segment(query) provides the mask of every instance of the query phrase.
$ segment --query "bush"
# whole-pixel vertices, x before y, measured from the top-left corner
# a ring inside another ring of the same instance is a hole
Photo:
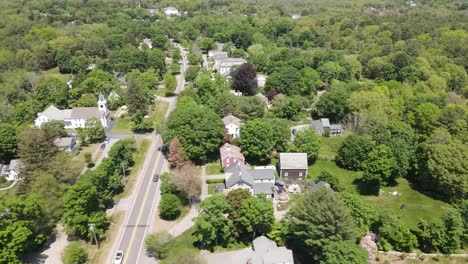
[[[213,184],[224,183],[225,180],[223,179],[207,179],[206,182],[208,184]]]
[[[340,186],[339,180],[336,176],[331,174],[327,171],[326,170],[322,170],[320,173],[320,174],[317,179],[317,181],[322,181],[327,182],[334,191],[340,192],[342,189],[341,184]]]
[[[88,257],[87,253],[84,248],[80,242],[74,241],[69,244],[65,249],[62,255],[62,260],[64,264],[77,264],[86,263],[88,259]]]
[[[147,249],[150,253],[153,256],[159,259],[163,259],[167,257],[167,254],[174,242],[174,237],[167,232],[160,232],[158,233],[152,234],[148,236],[145,240],[145,244]]]
[[[0,184],[3,184],[7,182],[6,178],[4,176],[0,176]]]
[[[162,219],[167,220],[174,220],[180,215],[182,208],[182,203],[178,196],[177,196],[173,194],[163,194],[159,208],[160,212],[159,214]]]

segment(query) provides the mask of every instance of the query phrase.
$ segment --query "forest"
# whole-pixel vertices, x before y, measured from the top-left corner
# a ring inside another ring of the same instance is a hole
[[[323,246],[302,242],[311,234],[301,232],[303,223],[278,224],[269,218],[267,227],[252,235],[270,234],[274,240],[291,248],[300,257],[327,264],[337,260],[329,259],[333,250],[353,250],[356,240],[370,230],[380,233],[379,250],[435,252],[447,254],[465,251],[468,239],[468,4],[463,1],[418,0],[414,1],[386,0],[333,1],[311,0],[278,1],[274,0],[244,1],[212,0],[176,1],[132,0],[39,0],[17,1],[9,0],[0,2],[0,163],[6,163],[19,157],[25,165],[21,172],[24,178],[14,195],[0,195],[0,263],[20,263],[22,256],[43,246],[54,232],[55,225],[60,221],[65,224],[67,233],[90,243],[92,236],[87,227],[89,222],[98,223],[97,230],[103,237],[109,225],[103,210],[111,206],[113,197],[123,191],[119,163],[132,164],[135,142],[124,141],[117,145],[113,155],[94,171],[78,178],[79,172],[71,158],[53,148],[53,140],[64,133],[63,127],[57,124],[38,129],[32,128],[37,114],[52,104],[60,109],[95,105],[98,94],[106,96],[111,111],[127,105],[134,132],[158,131],[167,145],[176,138],[183,149],[182,162],[190,161],[199,164],[212,161],[225,137],[221,118],[230,113],[242,119],[244,138],[230,142],[242,148],[249,164],[258,165],[270,164],[275,158],[274,151],[307,151],[310,165],[320,163],[319,138],[312,133],[301,134],[290,143],[290,127],[313,119],[326,118],[342,125],[346,132],[331,162],[350,175],[357,172],[361,176],[352,187],[337,182],[333,194],[321,192],[296,202],[316,213],[310,205],[324,198],[330,206],[337,204],[347,212],[338,216],[345,232],[330,240],[315,237]],[[421,218],[417,225],[410,227],[383,210],[367,203],[365,197],[378,195],[381,188],[398,185],[399,179],[405,179],[416,192],[446,204],[449,209],[441,219]],[[149,114],[154,97],[164,85],[167,96],[175,91],[180,52],[172,43],[179,43],[188,50],[190,65],[184,78],[191,83],[178,97],[177,107],[164,124],[148,124],[143,117]],[[229,79],[204,68],[202,55],[215,48],[215,43],[224,43],[223,49],[232,57],[245,59],[248,63],[235,69]],[[233,225],[240,230],[234,240],[209,241],[199,247],[213,248],[220,243],[223,247],[251,241],[248,227],[234,216],[234,222],[221,224],[214,231]],[[204,209],[212,203],[221,204],[216,216],[201,216],[199,223],[232,211],[223,198],[216,197],[201,204]],[[175,6],[182,15],[167,18],[160,9]],[[271,106],[267,111],[256,93],[265,94]],[[260,75],[266,76],[266,84],[260,88],[253,81]],[[249,198],[248,203],[264,205],[265,200]],[[300,212],[293,207],[289,217],[301,218]],[[337,176],[324,174],[322,178],[334,183]],[[229,92],[231,88],[242,91],[245,96],[236,96]],[[146,38],[151,40],[152,48],[140,45]],[[90,124],[85,139],[97,130]],[[205,239],[203,230],[197,230],[198,237]],[[350,243],[336,245],[340,238]],[[51,196],[40,199],[47,190]]]

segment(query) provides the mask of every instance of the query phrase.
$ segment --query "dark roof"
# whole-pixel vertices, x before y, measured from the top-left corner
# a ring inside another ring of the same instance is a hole
[[[271,179],[275,179],[274,170],[275,169],[269,168],[254,168],[256,169],[252,170],[252,173],[254,180]]]
[[[259,183],[255,183],[253,187],[253,191],[254,195],[257,195],[263,193],[267,195],[270,195],[274,193],[273,188],[274,188],[274,184],[270,182],[263,182]]]
[[[243,164],[236,164],[238,165],[231,166],[225,169],[225,172],[228,177],[227,176],[226,183],[226,187],[229,188],[236,184],[240,181],[242,181],[248,185],[251,186],[255,185],[254,184],[254,180],[251,174],[251,170],[247,165]]]
[[[314,192],[321,188],[325,187],[326,188],[330,188],[330,184],[327,184],[329,183],[323,181],[319,181],[319,182],[312,184],[309,190],[312,192]]]

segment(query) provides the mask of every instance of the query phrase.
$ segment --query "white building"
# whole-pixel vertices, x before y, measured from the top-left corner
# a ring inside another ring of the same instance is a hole
[[[232,67],[234,66],[238,66],[248,62],[244,59],[240,58],[227,58],[219,62],[217,69],[215,64],[215,67],[218,72],[219,73],[224,76],[228,76],[231,72]]]
[[[275,170],[274,166],[270,166],[256,167],[252,169],[246,165],[241,163],[225,168],[225,192],[237,189],[243,189],[247,190],[254,196],[263,193],[268,197],[273,198],[274,192]]]
[[[177,8],[173,7],[166,7],[168,8],[163,8],[162,10],[166,16],[166,17],[170,17],[176,15],[176,16],[180,15],[180,14]]]
[[[231,114],[228,115],[222,119],[225,126],[225,128],[227,135],[234,139],[235,138],[240,138],[240,130],[242,123],[242,121],[238,118],[234,116]]]
[[[3,176],[8,181],[18,180],[19,178],[18,173],[19,175],[19,160],[15,159],[10,161],[10,164],[6,165],[0,164],[0,176]]]
[[[298,19],[302,17],[303,16],[299,13],[295,13],[291,15],[291,18],[294,19]]]
[[[143,50],[146,45],[147,49],[151,49],[153,48],[151,39],[147,38],[144,38],[142,42],[140,42],[138,49],[141,50]]]
[[[107,101],[101,93],[98,100],[98,107],[76,107],[71,109],[67,109],[61,110],[52,105],[50,106],[43,112],[38,113],[35,122],[35,127],[40,128],[42,124],[50,121],[55,120],[63,121],[66,129],[83,128],[85,127],[85,123],[88,119],[93,118],[97,118],[100,120],[103,127],[108,127],[110,123],[110,112],[107,107]]]

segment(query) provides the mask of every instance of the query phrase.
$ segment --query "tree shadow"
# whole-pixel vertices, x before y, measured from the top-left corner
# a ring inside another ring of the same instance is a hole
[[[377,196],[379,193],[380,186],[378,182],[376,181],[367,181],[362,178],[361,178],[353,180],[353,184],[354,184],[357,186],[358,190],[361,195],[372,195]]]

